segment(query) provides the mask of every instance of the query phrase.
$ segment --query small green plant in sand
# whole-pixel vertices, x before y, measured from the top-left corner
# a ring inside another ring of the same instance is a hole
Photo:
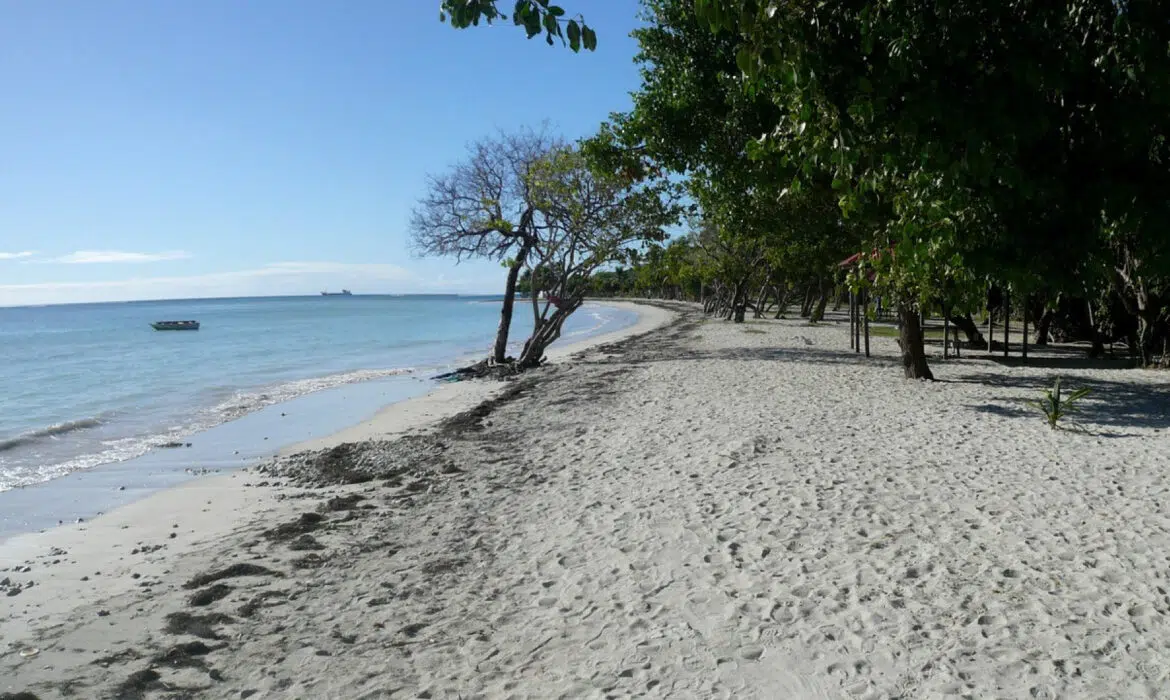
[[[1051,429],[1058,429],[1062,420],[1079,410],[1079,401],[1092,391],[1086,387],[1064,392],[1061,386],[1061,379],[1057,377],[1052,388],[1045,390],[1045,396],[1034,403],[1044,414]]]

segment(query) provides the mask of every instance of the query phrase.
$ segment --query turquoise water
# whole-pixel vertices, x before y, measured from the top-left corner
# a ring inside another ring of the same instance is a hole
[[[96,466],[131,459],[158,447],[296,397],[348,385],[369,385],[407,376],[423,379],[487,351],[493,339],[500,306],[489,298],[453,297],[319,297],[164,301],[39,307],[0,308],[0,339],[6,360],[0,366],[0,491],[42,482]],[[637,315],[611,307],[588,304],[568,320],[563,343],[632,325]],[[200,320],[199,331],[153,331],[151,320]],[[531,326],[530,315],[518,312],[512,331],[513,341],[522,342]]]

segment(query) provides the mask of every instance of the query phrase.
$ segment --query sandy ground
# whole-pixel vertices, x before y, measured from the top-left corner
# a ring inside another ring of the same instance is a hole
[[[54,697],[360,698],[405,697],[1112,698],[1170,697],[1170,514],[1167,510],[1170,398],[1166,374],[1066,367],[1055,355],[1036,357],[1027,369],[989,361],[977,353],[933,366],[939,383],[901,380],[892,339],[874,338],[872,360],[848,352],[845,327],[770,320],[735,326],[684,311],[670,327],[602,346],[494,389],[486,403],[394,440],[373,440],[288,458],[235,479],[281,485],[227,489],[239,500],[225,511],[193,487],[161,494],[184,519],[203,507],[237,515],[193,528],[162,509],[112,513],[77,536],[67,554],[35,552],[32,572],[0,574],[37,584],[0,601],[0,689]],[[1077,430],[1051,431],[1026,403],[1058,370],[1069,385],[1094,388]],[[110,567],[81,584],[69,561],[104,545]],[[129,526],[113,554],[118,516]],[[93,540],[100,523],[111,540]]]

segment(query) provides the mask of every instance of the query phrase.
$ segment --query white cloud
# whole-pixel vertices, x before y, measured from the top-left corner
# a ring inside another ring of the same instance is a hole
[[[7,260],[27,258],[32,256],[36,253],[33,251],[23,251],[19,252],[0,252],[0,260]]]
[[[130,263],[144,263],[185,259],[192,257],[190,253],[183,251],[171,251],[156,253],[149,253],[114,251],[76,251],[67,255],[51,259],[50,262],[70,264]]]
[[[258,268],[184,276],[137,277],[132,279],[86,282],[46,282],[0,285],[0,306],[159,299],[251,296],[314,295],[323,290],[351,289],[355,294],[450,292],[476,293],[496,288],[494,274],[486,284],[481,280],[461,280],[424,278],[398,265],[375,263],[358,264],[324,261],[288,261],[271,263]]]

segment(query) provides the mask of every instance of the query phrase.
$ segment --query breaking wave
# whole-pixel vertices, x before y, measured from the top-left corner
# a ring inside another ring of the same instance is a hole
[[[0,440],[0,452],[8,451],[20,447],[48,439],[52,439],[71,432],[93,428],[100,426],[103,422],[97,418],[86,418],[78,420],[69,421],[34,430],[9,438]]]

